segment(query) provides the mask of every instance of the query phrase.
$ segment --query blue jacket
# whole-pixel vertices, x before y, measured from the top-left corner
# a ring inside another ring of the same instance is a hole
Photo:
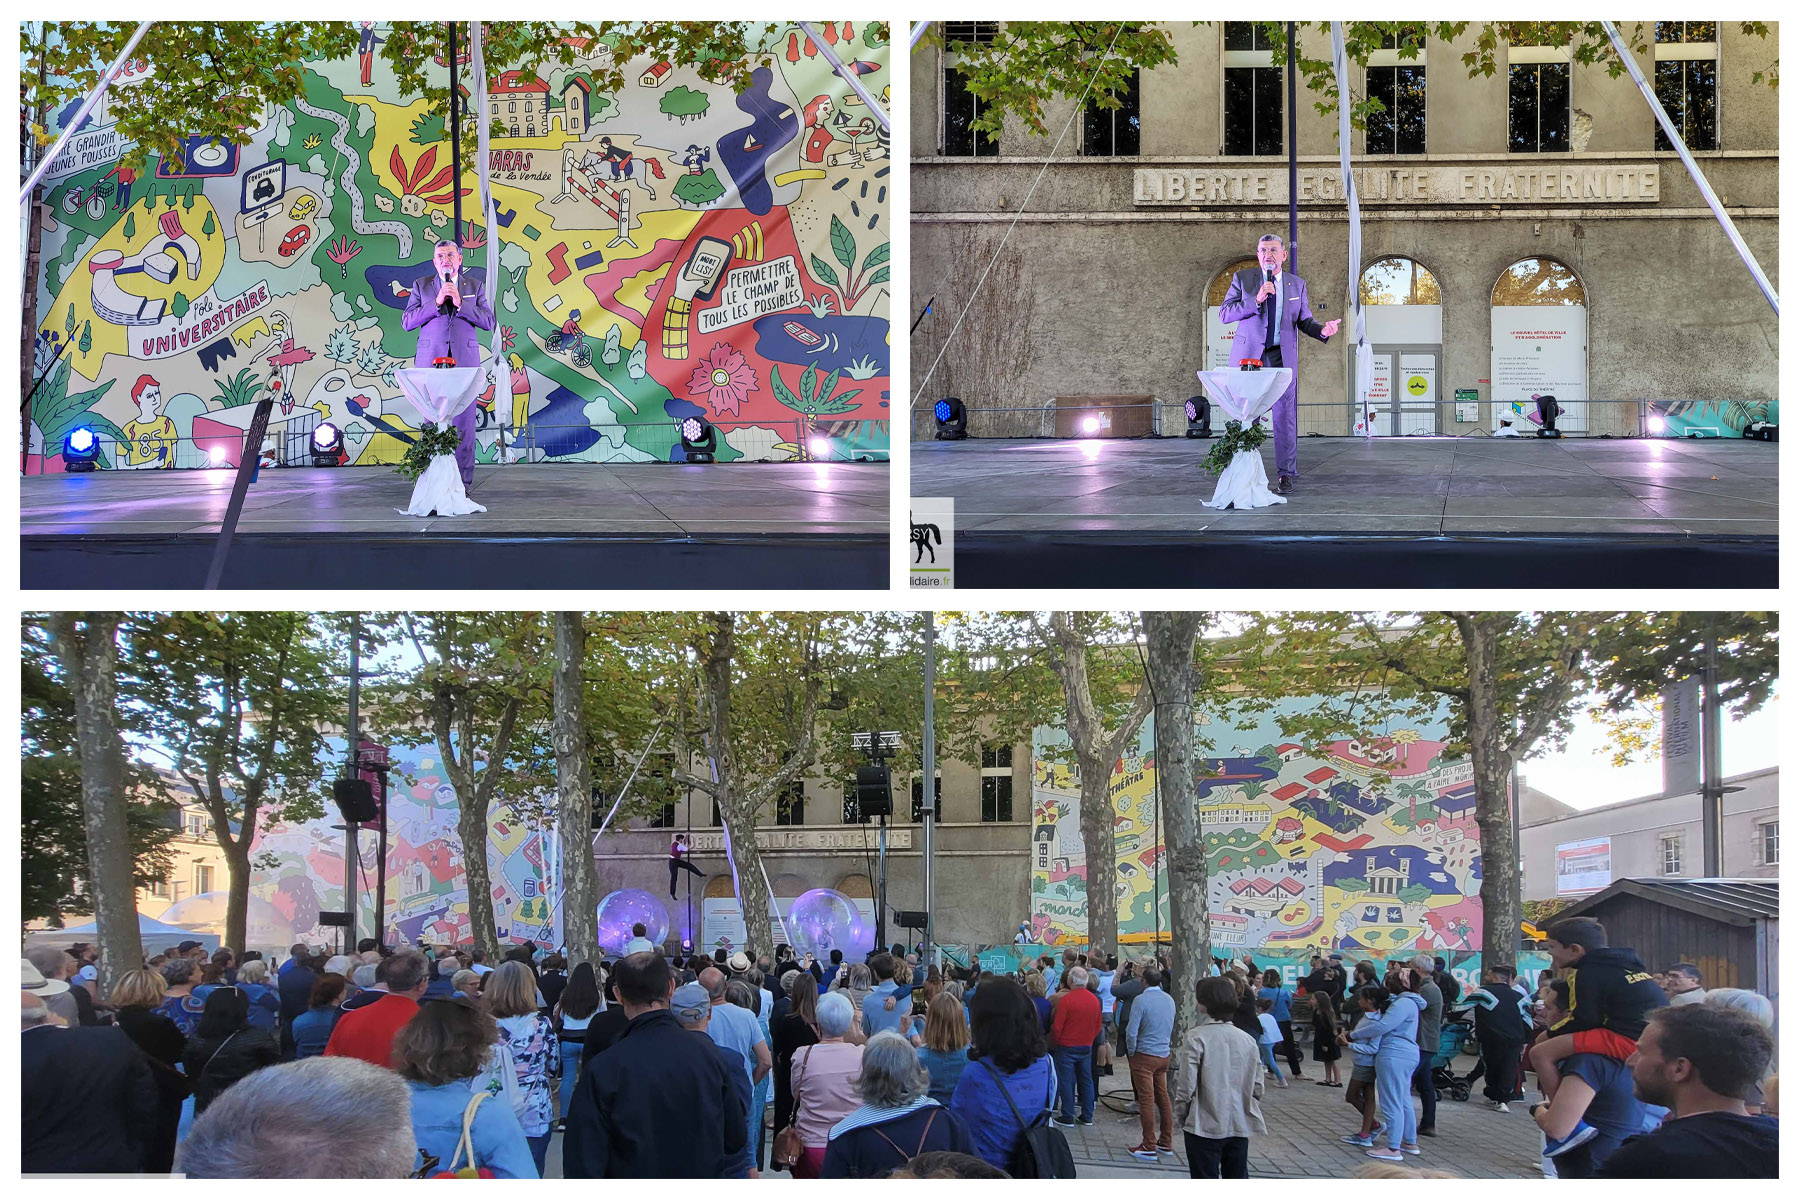
[[[266,985],[242,983],[236,986],[245,992],[249,1004],[248,1023],[253,1028],[277,1029],[281,1007],[280,998],[274,989]]]
[[[1009,1095],[1027,1126],[1046,1116],[1055,1099],[1056,1077],[1050,1056],[1046,1054],[1022,1069],[1009,1074],[992,1065],[973,1060],[960,1078],[949,1107],[966,1125],[976,1155],[1002,1171],[1010,1170],[1013,1155],[1024,1131],[1005,1098]],[[1000,1090],[1004,1080],[1005,1094]]]
[[[283,1021],[291,1022],[306,1012],[310,1006],[310,991],[317,978],[317,974],[298,959],[291,959],[278,970],[277,984],[280,1000],[280,1016]]]
[[[1420,1017],[1428,1004],[1423,996],[1409,992],[1395,996],[1386,1013],[1376,1020],[1363,1020],[1349,1035],[1353,1042],[1376,1042],[1376,1062],[1412,1060],[1416,1064],[1420,1051],[1417,1039]]]
[[[437,1162],[427,1173],[448,1171],[461,1137],[464,1112],[473,1095],[469,1080],[434,1086],[410,1080],[412,1129],[419,1153],[415,1161],[415,1171],[425,1163],[425,1155],[436,1156]],[[471,1144],[477,1166],[491,1170],[500,1178],[537,1179],[538,1175],[526,1137],[502,1094],[492,1096],[478,1107],[471,1129]],[[458,1167],[469,1166],[465,1159]]]
[[[918,1050],[919,1059],[930,1076],[929,1096],[947,1108],[963,1073],[970,1062],[967,1049],[941,1053],[922,1045]]]
[[[292,1033],[297,1058],[322,1055],[340,1012],[335,1006],[327,1005],[310,1009],[293,1020]]]
[[[862,1126],[830,1139],[819,1178],[885,1178],[919,1152],[952,1151],[965,1154],[974,1153],[968,1131],[960,1119],[940,1106],[928,1105],[878,1124]]]

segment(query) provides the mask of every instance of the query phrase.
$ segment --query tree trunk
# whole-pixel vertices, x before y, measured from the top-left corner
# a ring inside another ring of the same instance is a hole
[[[592,848],[592,799],[584,707],[583,676],[586,636],[583,613],[555,613],[555,664],[552,735],[557,767],[557,823],[561,856],[558,872],[562,889],[563,942],[573,961],[597,962],[600,954],[597,939],[597,879]]]
[[[226,924],[225,928],[226,944],[231,947],[241,962],[244,951],[248,949],[248,906],[251,872],[249,849],[250,834],[247,828],[242,837],[235,841],[219,838],[225,852],[228,876]]]
[[[93,897],[100,957],[98,967],[101,996],[109,995],[124,973],[141,968],[144,959],[139,929],[124,783],[124,751],[115,722],[118,613],[58,613],[51,621],[56,651],[70,681],[74,699],[81,773],[81,800],[89,891]]]
[[[1080,823],[1083,835],[1085,888],[1089,953],[1114,953],[1118,950],[1116,811],[1110,796],[1110,771],[1128,743],[1137,736],[1152,707],[1149,691],[1140,686],[1127,716],[1113,731],[1107,731],[1093,700],[1088,669],[1086,636],[1065,612],[1051,613],[1050,625],[1054,638],[1052,666],[1064,688],[1067,729],[1081,773]]]
[[[1515,966],[1519,937],[1519,915],[1515,901],[1516,863],[1508,789],[1514,757],[1505,750],[1505,731],[1501,727],[1495,662],[1498,628],[1478,614],[1455,614],[1468,666],[1468,732],[1476,793],[1476,812],[1481,844],[1482,966]]]
[[[1192,1023],[1196,1006],[1193,983],[1206,974],[1212,955],[1207,887],[1207,865],[1195,789],[1194,699],[1201,682],[1192,658],[1201,617],[1196,613],[1144,612],[1141,617],[1146,637],[1148,682],[1155,701],[1156,765],[1170,903],[1171,978],[1167,987],[1177,1006],[1175,1033],[1177,1040]]]
[[[745,923],[748,946],[743,948],[753,959],[760,954],[772,954],[776,940],[770,914],[770,894],[766,883],[756,835],[756,809],[745,804],[734,788],[719,799],[721,818],[729,838],[730,861],[736,878],[738,899]]]

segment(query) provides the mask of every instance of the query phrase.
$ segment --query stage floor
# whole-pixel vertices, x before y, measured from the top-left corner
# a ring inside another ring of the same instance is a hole
[[[232,548],[224,586],[555,587],[728,587],[887,588],[889,476],[888,464],[550,464],[476,468],[470,495],[489,511],[456,518],[414,518],[395,511],[410,495],[411,485],[387,467],[264,470],[249,489]],[[231,493],[232,471],[103,472],[22,477],[21,492],[22,586],[200,586]],[[131,560],[131,574],[120,580],[121,557]]]
[[[1223,562],[1212,552],[1208,569],[1179,570],[1181,548],[1233,549],[1232,586],[1269,586],[1242,568],[1302,570],[1286,586],[1317,586],[1321,546],[1340,567],[1364,558],[1375,573],[1358,572],[1356,583],[1402,585],[1774,586],[1778,512],[1777,445],[1742,440],[1409,438],[1405,439],[1305,438],[1299,444],[1301,475],[1288,504],[1247,511],[1207,509],[1217,479],[1198,466],[1211,442],[1184,439],[923,441],[912,443],[911,494],[954,497],[958,586],[1053,585],[1084,555],[1100,553],[1108,568],[1128,571],[1118,585],[1219,586]],[[1734,565],[1730,575],[1690,577],[1688,571],[1716,553]],[[1273,446],[1264,445],[1265,467],[1274,478]],[[1093,578],[1100,561],[1091,559],[1079,577]],[[1045,555],[1045,573],[1033,566],[1031,553]],[[1145,559],[1138,570],[1129,549]]]

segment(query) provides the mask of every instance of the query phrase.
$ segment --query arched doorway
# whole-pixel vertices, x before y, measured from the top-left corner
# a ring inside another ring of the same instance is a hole
[[[1556,422],[1560,431],[1587,432],[1588,354],[1586,295],[1579,277],[1565,264],[1552,258],[1532,257],[1518,260],[1502,272],[1492,291],[1491,308],[1490,404],[1493,430],[1498,431],[1504,421],[1521,434],[1531,435],[1538,426],[1538,407],[1533,395],[1553,395],[1563,411]]]
[[[1359,288],[1367,336],[1374,353],[1375,374],[1369,397],[1369,419],[1373,430],[1365,430],[1359,414],[1353,420],[1353,432],[1390,436],[1439,433],[1442,429],[1440,413],[1443,326],[1441,289],[1432,273],[1418,261],[1404,256],[1384,256],[1370,263],[1360,275]]]
[[[1229,369],[1232,365],[1230,354],[1236,323],[1226,324],[1220,320],[1219,311],[1229,290],[1233,277],[1238,271],[1257,268],[1258,264],[1254,257],[1245,257],[1226,266],[1213,279],[1207,291],[1204,320],[1204,370]]]

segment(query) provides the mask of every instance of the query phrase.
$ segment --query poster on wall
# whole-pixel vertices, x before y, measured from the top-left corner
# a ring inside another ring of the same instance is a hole
[[[1399,398],[1402,416],[1398,434],[1403,435],[1437,432],[1437,355],[1424,353],[1400,353],[1399,358]]]
[[[1513,428],[1529,437],[1539,425],[1535,395],[1553,395],[1563,410],[1556,423],[1562,431],[1579,432],[1587,430],[1587,309],[1580,305],[1496,306],[1491,308],[1491,336],[1490,405],[1496,430],[1503,415],[1510,417]]]
[[[244,147],[194,146],[179,170],[157,155],[135,172],[118,161],[126,148],[100,111],[58,160],[48,190],[37,297],[36,371],[63,355],[32,398],[28,474],[60,471],[64,435],[84,424],[99,434],[101,469],[161,470],[220,465],[213,448],[242,440],[244,410],[275,368],[285,384],[261,451],[266,465],[309,464],[308,431],[327,420],[344,431],[346,464],[395,464],[417,436],[416,416],[396,385],[395,369],[412,363],[418,337],[401,329],[402,313],[440,238],[461,238],[469,275],[484,283],[496,248],[495,308],[503,347],[479,402],[478,463],[669,461],[679,451],[679,422],[702,416],[720,429],[719,459],[792,460],[822,439],[831,459],[885,458],[889,444],[890,159],[887,130],[795,24],[752,27],[748,43],[772,48],[742,95],[669,62],[630,62],[619,90],[601,91],[601,71],[613,64],[610,39],[580,40],[575,62],[499,71],[487,82],[495,120],[488,167],[496,203],[495,228],[486,228],[472,163],[454,179],[442,119],[401,89],[378,54],[300,61],[303,94],[265,113]],[[882,106],[889,104],[889,50],[881,24],[838,20],[814,25]],[[383,41],[387,26],[364,21],[365,40]],[[54,138],[77,105],[47,122]]]
[[[1236,327],[1236,322],[1228,324],[1219,319],[1221,310],[1218,306],[1208,306],[1205,311],[1205,370],[1228,369],[1236,365],[1230,356]]]
[[[1196,729],[1201,742],[1227,752],[1201,761],[1196,788],[1208,869],[1208,902],[1215,950],[1240,953],[1334,947],[1349,954],[1385,955],[1401,951],[1480,950],[1480,853],[1473,770],[1468,760],[1447,756],[1448,712],[1412,728],[1395,728],[1369,740],[1346,735],[1309,750],[1281,736],[1276,717],[1319,703],[1314,697],[1291,697],[1271,713],[1203,719]],[[1067,734],[1044,726],[1034,734],[1034,828],[1054,824],[1066,852],[1032,875],[1032,925],[1038,940],[1052,945],[1086,940],[1086,870],[1079,828],[1079,787],[1063,762]],[[1120,941],[1146,940],[1169,928],[1161,844],[1156,840],[1156,771],[1148,722],[1137,743],[1114,765],[1110,785],[1116,816]]]
[[[1356,436],[1372,435],[1377,436],[1390,435],[1393,430],[1393,390],[1392,378],[1393,354],[1377,351],[1373,358],[1373,376],[1366,403],[1367,421],[1359,414],[1352,430]]]
[[[1612,883],[1610,852],[1610,837],[1601,837],[1559,844],[1555,846],[1557,896],[1584,895],[1603,890]]]

